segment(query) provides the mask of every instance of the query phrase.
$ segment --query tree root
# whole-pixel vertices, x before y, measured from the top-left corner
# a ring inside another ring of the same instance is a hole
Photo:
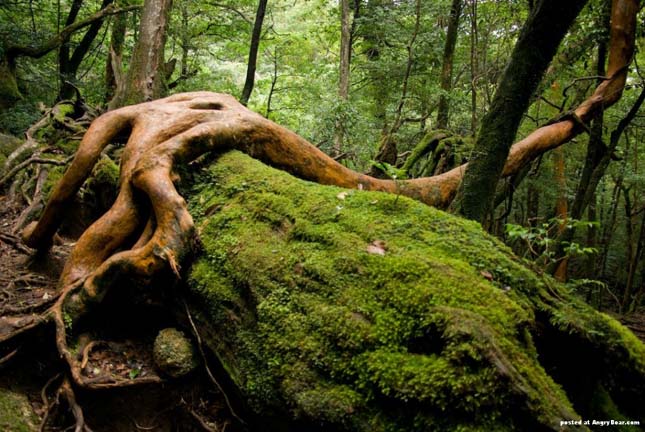
[[[56,391],[53,403],[50,402],[46,395],[48,387],[62,375],[57,374],[46,383],[41,392],[41,396],[44,407],[44,413],[39,430],[43,432],[46,430],[47,424],[53,410],[60,405],[60,397],[63,396],[67,404],[75,419],[74,432],[92,432],[89,426],[85,423],[83,411],[80,405],[77,403],[75,394],[71,384],[67,378],[64,378]]]
[[[203,346],[201,337],[195,324],[187,304],[183,298],[182,300],[186,313],[186,314],[197,342],[198,349],[204,363],[204,366],[208,376],[211,381],[221,393],[224,399],[228,409],[231,415],[242,424],[247,424],[242,418],[237,415],[226,393],[213,374],[208,365],[208,361]],[[196,416],[200,424],[206,428],[201,418],[194,411],[190,410],[191,415]]]

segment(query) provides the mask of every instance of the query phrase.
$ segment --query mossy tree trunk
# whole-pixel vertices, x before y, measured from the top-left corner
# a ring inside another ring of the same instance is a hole
[[[541,0],[532,9],[512,53],[511,58],[501,78],[490,108],[481,123],[472,157],[465,174],[463,184],[463,191],[459,205],[460,213],[466,217],[481,222],[490,213],[498,181],[503,171],[504,165],[521,120],[534,93],[564,36],[587,0],[575,0],[564,2],[557,0]]]
[[[442,93],[440,97],[438,106],[437,125],[437,129],[446,129],[448,125],[449,113],[449,101],[448,94],[452,88],[452,77],[454,53],[457,39],[460,18],[463,0],[453,0],[450,11],[450,15],[447,30],[442,64],[441,81],[441,85]]]

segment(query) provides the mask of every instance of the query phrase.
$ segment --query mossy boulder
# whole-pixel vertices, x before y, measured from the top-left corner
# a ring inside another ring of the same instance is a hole
[[[19,432],[30,432],[39,430],[39,420],[34,412],[30,403],[25,395],[17,393],[5,388],[0,388],[0,430],[4,431]]]
[[[155,340],[154,345],[153,352],[155,364],[161,371],[170,376],[175,378],[183,376],[195,369],[198,363],[196,353],[190,340],[180,331],[174,328],[167,328],[160,331]]]
[[[269,418],[292,421],[310,428],[365,431],[493,431],[587,430],[585,426],[561,426],[567,420],[614,418],[645,421],[645,345],[615,320],[590,308],[565,286],[533,271],[499,241],[483,232],[478,225],[397,195],[347,190],[305,182],[234,151],[200,172],[188,196],[202,246],[189,276],[189,290],[200,332],[248,406],[270,430]]]
[[[7,158],[22,142],[21,140],[11,135],[0,133],[0,173]]]

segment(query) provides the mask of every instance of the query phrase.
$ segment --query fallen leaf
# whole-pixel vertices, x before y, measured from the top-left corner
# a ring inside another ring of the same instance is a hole
[[[494,277],[493,276],[490,272],[483,270],[479,272],[484,278],[490,281],[493,281]]]
[[[380,240],[374,240],[374,241],[370,243],[367,247],[367,252],[373,254],[384,256],[386,252],[387,248],[387,247],[384,241]]]

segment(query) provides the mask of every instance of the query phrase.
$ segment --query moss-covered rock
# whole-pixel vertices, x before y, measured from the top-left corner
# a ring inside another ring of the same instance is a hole
[[[38,418],[35,414],[27,397],[22,394],[16,393],[8,389],[0,388],[0,430],[4,431],[19,432],[28,432],[37,431],[39,422]]]
[[[198,363],[195,351],[192,344],[181,331],[174,328],[167,328],[160,331],[155,340],[154,345],[153,352],[155,364],[161,371],[170,376],[177,378],[185,375],[194,370]]]
[[[594,311],[563,286],[531,270],[496,239],[484,233],[478,225],[399,196],[363,191],[351,191],[306,182],[268,167],[238,152],[222,155],[217,163],[200,173],[189,202],[204,249],[192,268],[189,282],[193,304],[204,307],[197,317],[204,337],[249,405],[260,417],[284,417],[328,429],[383,431],[443,430],[447,431],[562,430],[560,422],[610,413],[645,423],[645,346],[609,316]],[[602,398],[591,398],[586,387],[603,389]]]
[[[21,140],[11,135],[4,134],[0,133],[0,173],[7,158],[22,142]]]

